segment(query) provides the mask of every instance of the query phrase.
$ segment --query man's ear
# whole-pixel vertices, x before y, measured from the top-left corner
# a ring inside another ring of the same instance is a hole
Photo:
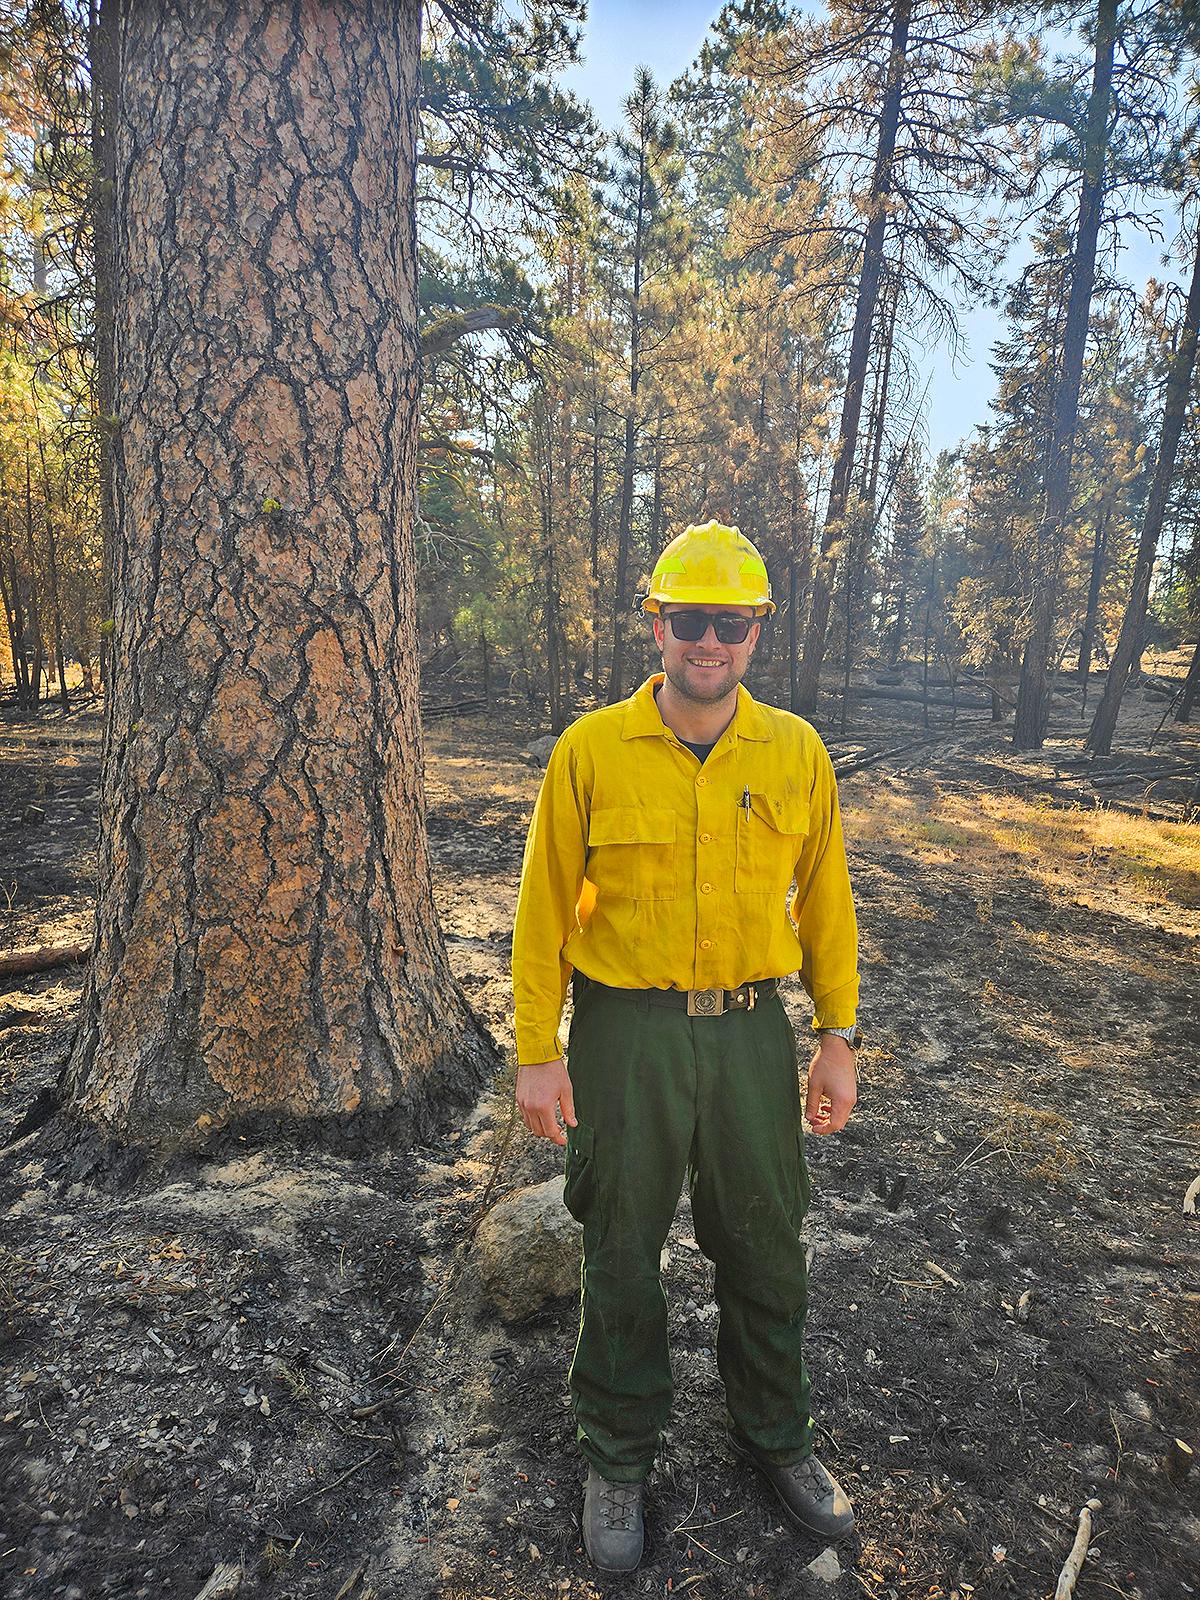
[[[750,654],[752,655],[757,645],[761,632],[761,622],[756,620],[749,634],[750,646]]]
[[[661,652],[663,648],[664,636],[664,626],[660,614],[654,614],[652,623],[653,629],[653,633],[657,647]]]

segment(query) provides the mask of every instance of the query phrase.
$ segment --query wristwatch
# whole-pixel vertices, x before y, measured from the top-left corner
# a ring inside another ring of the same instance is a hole
[[[836,1036],[845,1040],[853,1050],[858,1050],[862,1044],[863,1034],[861,1028],[856,1025],[848,1028],[842,1027],[827,1027],[817,1030],[819,1034]]]

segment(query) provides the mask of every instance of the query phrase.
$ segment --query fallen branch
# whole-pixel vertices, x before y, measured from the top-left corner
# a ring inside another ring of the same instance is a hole
[[[1198,1175],[1189,1186],[1185,1194],[1182,1208],[1184,1214],[1195,1214],[1197,1209],[1197,1199],[1200,1194],[1200,1175]]]
[[[1088,1500],[1079,1513],[1078,1528],[1073,1544],[1059,1576],[1055,1591],[1054,1600],[1071,1600],[1090,1542],[1092,1530],[1092,1514],[1100,1509],[1101,1502],[1094,1498]]]
[[[245,1575],[244,1570],[240,1563],[219,1563],[202,1589],[196,1595],[195,1600],[233,1600],[240,1588]]]
[[[88,942],[61,946],[45,946],[0,955],[0,977],[20,976],[52,969],[61,966],[85,962],[90,958],[92,945]]]

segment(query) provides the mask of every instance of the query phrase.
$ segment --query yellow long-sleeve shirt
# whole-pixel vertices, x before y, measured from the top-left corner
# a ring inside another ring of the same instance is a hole
[[[702,765],[663,722],[654,695],[658,673],[627,700],[585,715],[562,734],[550,758],[528,833],[514,929],[513,966],[518,1063],[537,1063],[561,1056],[558,1028],[572,967],[601,983],[624,988],[725,988],[798,971],[815,1007],[814,1026],[853,1026],[858,999],[857,932],[832,764],[816,731],[800,717],[759,703],[740,685],[735,716]]]

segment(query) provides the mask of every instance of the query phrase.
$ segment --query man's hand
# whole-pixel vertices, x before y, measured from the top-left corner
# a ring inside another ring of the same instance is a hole
[[[526,1126],[535,1136],[548,1138],[562,1147],[567,1141],[556,1117],[556,1109],[561,1108],[562,1119],[570,1128],[577,1125],[573,1101],[573,1091],[563,1059],[559,1058],[546,1063],[522,1065],[518,1068],[516,1082],[516,1102]]]
[[[857,1078],[854,1051],[847,1041],[836,1035],[822,1035],[810,1063],[805,1115],[816,1135],[825,1135],[844,1128],[856,1103]]]

